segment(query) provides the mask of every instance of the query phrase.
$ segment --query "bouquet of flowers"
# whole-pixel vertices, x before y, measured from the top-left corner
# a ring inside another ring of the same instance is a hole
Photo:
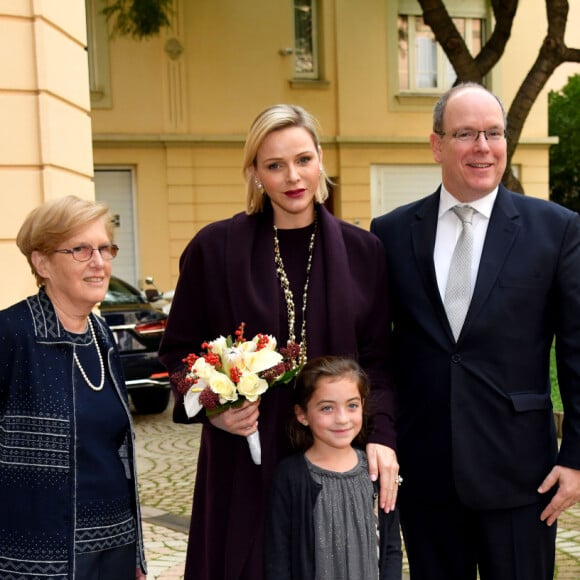
[[[188,417],[194,417],[204,408],[207,416],[216,415],[232,407],[239,407],[246,401],[255,402],[272,384],[289,382],[300,370],[297,362],[300,349],[295,343],[289,343],[286,348],[276,350],[277,344],[276,339],[271,335],[258,334],[250,340],[246,340],[244,336],[245,323],[241,323],[235,333],[235,338],[221,336],[210,342],[205,342],[201,345],[204,352],[198,354],[190,354],[184,360],[185,372],[177,382],[177,388],[184,396],[184,405]],[[255,464],[261,464],[261,450],[259,433],[255,432],[247,437],[251,455]]]

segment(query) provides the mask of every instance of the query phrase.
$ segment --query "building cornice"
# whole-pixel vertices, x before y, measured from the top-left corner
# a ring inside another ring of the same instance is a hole
[[[93,147],[98,148],[106,148],[123,146],[146,147],[185,146],[208,145],[233,145],[237,146],[244,143],[245,135],[230,134],[216,135],[176,134],[137,134],[102,133],[93,135]],[[406,145],[413,146],[428,146],[429,142],[427,137],[399,136],[337,136],[320,138],[323,144],[330,144],[361,147],[376,146]],[[553,136],[522,138],[519,142],[519,146],[536,146],[542,147],[558,144],[558,138]]]

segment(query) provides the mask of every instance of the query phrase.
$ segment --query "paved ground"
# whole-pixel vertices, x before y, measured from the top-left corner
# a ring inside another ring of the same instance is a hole
[[[196,471],[196,464],[200,430],[198,426],[173,424],[168,410],[163,415],[135,416],[138,468],[140,479],[140,490],[144,524],[145,544],[149,568],[148,580],[179,580],[183,579],[188,522],[191,511],[191,500]],[[577,505],[560,518],[557,542],[557,580],[580,580],[580,506]],[[408,567],[404,565],[404,578],[408,578]]]

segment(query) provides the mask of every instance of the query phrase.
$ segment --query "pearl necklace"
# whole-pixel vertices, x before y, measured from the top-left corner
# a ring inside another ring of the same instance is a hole
[[[95,348],[96,349],[99,362],[100,370],[100,382],[98,386],[93,384],[89,379],[77,356],[76,351],[74,354],[74,360],[83,378],[87,384],[92,390],[97,391],[102,391],[104,384],[104,378],[105,376],[103,359],[98,345],[95,333],[92,322],[90,318],[88,318],[88,324]]]
[[[296,343],[295,328],[295,306],[292,293],[280,251],[279,242],[277,234],[278,228],[274,224],[274,256],[276,267],[276,272],[280,282],[286,304],[288,316],[288,343]],[[317,231],[317,217],[315,212],[314,228],[310,238],[308,249],[308,257],[306,269],[306,279],[304,287],[302,306],[302,320],[299,349],[298,364],[301,366],[305,364],[307,359],[306,318],[307,299],[313,256],[314,245]]]

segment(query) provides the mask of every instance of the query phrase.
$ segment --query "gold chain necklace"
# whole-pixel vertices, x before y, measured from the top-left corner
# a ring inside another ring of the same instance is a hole
[[[288,316],[288,343],[296,343],[295,328],[295,306],[293,296],[285,269],[280,250],[277,232],[278,228],[274,224],[274,256],[276,267],[276,272],[280,282],[286,304]],[[306,363],[307,357],[306,318],[306,313],[308,292],[313,256],[314,245],[317,232],[317,217],[315,212],[314,224],[314,228],[310,238],[308,249],[308,255],[302,305],[302,323],[301,327],[298,362],[300,366]]]
[[[99,385],[94,385],[89,379],[77,356],[76,352],[74,352],[74,360],[83,378],[87,384],[92,390],[97,391],[102,391],[104,384],[104,375],[105,377],[103,359],[98,345],[94,329],[90,318],[88,318],[88,324],[93,341],[97,352],[100,368],[100,381]]]

